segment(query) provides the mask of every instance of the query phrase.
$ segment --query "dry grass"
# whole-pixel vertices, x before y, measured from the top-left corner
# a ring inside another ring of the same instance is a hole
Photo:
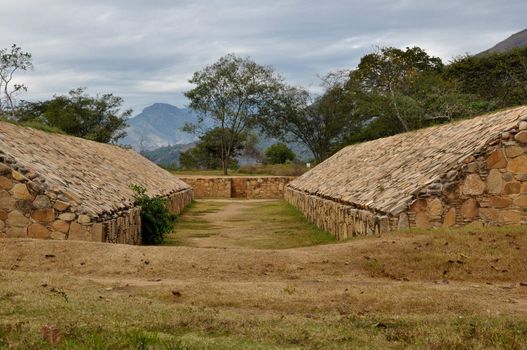
[[[146,349],[300,349],[525,349],[527,345],[527,285],[527,234],[524,228],[498,228],[479,231],[465,230],[414,231],[375,237],[358,238],[347,242],[288,249],[217,248],[173,247],[141,247],[80,242],[63,242],[14,239],[0,241],[0,348],[38,349],[52,348],[42,339],[41,330],[44,325],[55,325],[63,335],[56,347],[64,349]],[[220,214],[223,208],[216,208],[203,215]],[[275,208],[262,215],[276,215]]]

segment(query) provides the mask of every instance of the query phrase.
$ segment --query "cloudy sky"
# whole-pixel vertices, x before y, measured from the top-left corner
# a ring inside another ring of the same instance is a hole
[[[377,46],[420,46],[447,61],[458,55],[480,52],[518,31],[527,28],[527,0],[359,0],[280,0],[273,1],[211,0],[207,1],[161,0],[0,0],[0,49],[15,43],[33,54],[34,70],[19,77],[30,89],[22,98],[31,100],[48,98],[55,94],[62,94],[75,87],[86,86],[90,93],[111,92],[124,98],[126,105],[138,112],[153,102],[165,102],[183,106],[187,103],[182,93],[190,87],[187,81],[192,73],[228,53],[247,55],[259,63],[272,65],[291,83],[305,86],[317,92],[318,76],[333,70],[354,68],[361,56]]]

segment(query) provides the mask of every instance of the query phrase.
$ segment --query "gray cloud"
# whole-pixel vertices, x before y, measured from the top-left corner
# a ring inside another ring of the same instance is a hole
[[[25,99],[43,99],[79,86],[87,86],[90,92],[112,92],[125,98],[126,104],[138,111],[152,102],[168,102],[182,106],[186,103],[182,92],[189,88],[188,81],[192,73],[230,52],[249,55],[259,63],[272,65],[292,83],[309,86],[316,92],[317,76],[336,69],[354,68],[361,56],[377,46],[389,45],[399,47],[418,45],[447,61],[455,56],[482,51],[511,34],[526,27],[524,16],[527,11],[527,3],[523,0],[458,0],[431,1],[425,0],[375,0],[371,1],[337,0],[283,0],[251,2],[240,0],[187,1],[94,0],[2,0],[0,23],[0,48],[15,43],[33,53],[35,69],[19,77],[30,87]]]

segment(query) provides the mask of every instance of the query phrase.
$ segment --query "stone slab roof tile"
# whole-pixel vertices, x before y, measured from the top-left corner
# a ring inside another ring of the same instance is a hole
[[[503,132],[514,128],[520,119],[527,115],[527,107],[519,107],[492,114],[427,128],[346,147],[289,184],[293,188],[311,194],[386,213],[409,200],[416,193],[453,168],[457,168],[462,161],[488,144],[488,142]]]
[[[151,196],[159,196],[190,188],[187,184],[132,150],[65,135],[55,134],[2,122],[0,122],[0,151],[7,155],[12,157],[21,165],[43,178],[49,189],[70,194],[79,200],[79,207],[94,217],[106,212],[118,211],[131,205],[133,192],[129,189],[129,184],[137,184],[145,187]]]

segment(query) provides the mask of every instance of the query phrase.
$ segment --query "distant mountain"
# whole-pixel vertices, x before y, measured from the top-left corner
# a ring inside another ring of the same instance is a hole
[[[186,133],[180,130],[187,123],[196,123],[197,117],[188,109],[181,108],[165,103],[156,103],[148,107],[144,108],[142,112],[136,116],[128,120],[127,136],[120,142],[124,145],[129,145],[149,159],[158,164],[165,166],[178,166],[180,153],[185,151],[193,147],[198,139],[195,135]],[[296,153],[298,158],[302,160],[306,160],[312,157],[311,153],[302,145],[292,143],[288,146]],[[257,147],[263,152],[268,146],[279,141],[259,135],[260,140]],[[254,163],[256,159],[240,157],[241,164],[250,163]]]
[[[148,107],[144,108],[142,112],[136,116],[129,119],[128,122],[129,126],[126,131],[127,135],[120,143],[130,145],[137,151],[153,150],[162,147],[173,145],[189,144],[197,140],[196,136],[181,131],[181,128],[187,123],[194,123],[197,119],[191,110],[174,106],[166,103],[156,103]]]
[[[482,52],[478,54],[478,56],[487,54],[492,53],[499,53],[508,51],[515,48],[522,48],[527,47],[527,29],[526,29],[512,35],[506,39],[500,42],[491,48]]]
[[[191,148],[194,147],[195,143],[191,143],[187,144],[181,144],[161,147],[153,150],[145,150],[140,153],[153,162],[162,166],[169,167],[177,167],[179,164],[180,153],[186,151]]]

